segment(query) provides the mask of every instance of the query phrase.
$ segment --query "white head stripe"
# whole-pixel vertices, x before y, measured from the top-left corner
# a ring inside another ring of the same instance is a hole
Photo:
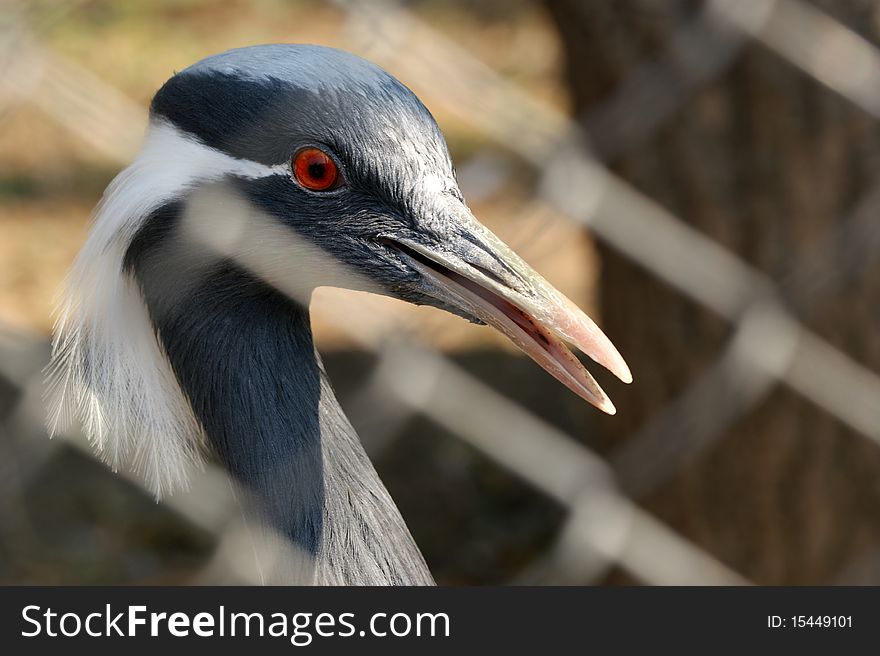
[[[50,429],[53,434],[65,429],[76,417],[82,422],[91,441],[113,468],[129,464],[142,473],[157,495],[185,484],[187,466],[199,463],[199,444],[205,439],[152,328],[141,294],[133,280],[123,274],[123,261],[127,247],[149,214],[163,204],[180,197],[198,184],[232,175],[251,179],[288,173],[287,164],[272,166],[234,158],[193,139],[165,121],[153,121],[143,147],[136,160],[113,180],[96,210],[92,230],[69,275],[58,309],[49,374]]]

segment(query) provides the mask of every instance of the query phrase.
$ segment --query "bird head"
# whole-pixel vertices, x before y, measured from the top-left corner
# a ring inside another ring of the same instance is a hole
[[[318,46],[270,45],[233,50],[207,58],[173,76],[157,93],[151,105],[152,134],[147,138],[164,142],[157,154],[167,177],[175,176],[176,195],[191,199],[196,190],[218,184],[233,189],[248,209],[269,220],[276,235],[294,236],[302,247],[274,257],[286,261],[288,274],[310,287],[332,285],[368,289],[413,303],[435,306],[475,322],[494,326],[567,387],[605,412],[614,413],[612,402],[564,343],[569,342],[627,383],[632,378],[622,357],[596,324],[474,217],[460,192],[445,141],[430,112],[408,88],[376,65],[342,51]],[[353,276],[339,276],[305,252],[325,254]],[[173,171],[176,166],[186,166],[186,174]]]

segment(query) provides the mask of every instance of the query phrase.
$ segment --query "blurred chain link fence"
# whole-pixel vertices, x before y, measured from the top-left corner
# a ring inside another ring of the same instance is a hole
[[[438,107],[531,165],[539,181],[526,213],[552,207],[690,298],[732,323],[734,330],[722,357],[607,459],[475,377],[431,344],[424,332],[389,338],[381,317],[367,312],[371,322],[349,335],[376,357],[347,406],[352,414],[376,423],[364,438],[372,456],[397,447],[412,417],[428,417],[565,510],[562,526],[546,550],[508,580],[517,583],[586,583],[599,581],[616,565],[640,582],[655,584],[744,584],[748,581],[633,501],[671,477],[686,460],[718,440],[732,423],[761,403],[781,383],[867,438],[880,442],[880,377],[801,323],[787,310],[780,290],[808,286],[811,294],[821,294],[823,281],[838,272],[824,270],[821,258],[795,268],[784,279],[771,279],[732,252],[680,220],[603,164],[611,155],[633,149],[677,109],[689,91],[732,65],[743,48],[756,40],[876,118],[880,118],[880,51],[848,28],[802,0],[709,0],[692,20],[682,25],[656,58],[644,62],[588,116],[590,141],[581,124],[521,89],[401,5],[389,2],[339,2],[334,3],[345,15],[344,47],[379,63],[413,88],[429,107]],[[3,24],[0,107],[28,101],[97,149],[125,164],[137,149],[145,123],[145,110],[96,76],[40,44],[38,24],[29,26],[9,14]],[[45,438],[40,388],[47,348],[43,337],[0,333],[0,375],[3,385],[0,485],[4,493],[0,520],[26,547],[34,528],[20,510],[16,493],[32,477],[42,479],[51,448]],[[210,467],[183,493],[163,502],[217,543],[209,558],[203,544],[193,547],[197,581],[260,582],[247,529],[239,517],[225,475]],[[880,187],[867,194],[837,225],[836,248],[877,243]],[[321,309],[346,332],[346,309]],[[91,453],[81,436],[70,436],[70,443]]]

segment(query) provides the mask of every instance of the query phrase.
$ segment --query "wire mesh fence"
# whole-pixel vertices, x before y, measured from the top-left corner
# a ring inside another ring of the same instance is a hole
[[[626,77],[576,119],[497,72],[404,3],[339,1],[331,4],[341,20],[335,44],[378,63],[409,85],[429,108],[440,110],[529,170],[528,196],[517,210],[522,217],[562,216],[687,298],[730,324],[722,353],[625,440],[609,449],[592,449],[577,428],[564,429],[482,379],[437,346],[439,326],[417,320],[402,331],[397,316],[381,313],[369,297],[349,296],[318,304],[316,315],[367,355],[366,366],[344,402],[373,459],[393,459],[425,419],[484,456],[487,471],[505,470],[528,486],[515,494],[540,500],[528,513],[551,514],[550,532],[500,571],[501,583],[591,583],[604,581],[615,567],[637,582],[653,584],[747,584],[751,576],[638,502],[728,437],[730,427],[765,403],[782,384],[847,427],[854,439],[880,440],[880,379],[867,363],[822,336],[790,309],[792,294],[819,308],[819,299],[834,293],[834,279],[856,278],[868,271],[878,234],[876,185],[850,203],[847,215],[836,218],[815,257],[794,263],[783,275],[770,275],[637,188],[609,163],[624,153],[636,153],[699,88],[727,72],[757,43],[872,117],[878,119],[880,60],[876,45],[827,12],[803,0],[713,0],[700,4],[675,26],[654,54],[631,67]],[[7,16],[2,38],[5,66],[0,78],[0,108],[29,104],[120,165],[130,161],[146,126],[144,109],[99,77],[40,42],[41,13],[19,6]],[[50,533],[23,495],[57,474],[59,445],[46,441],[41,389],[48,349],[45,337],[7,331],[2,338],[2,503],[3,547],[16,563]],[[193,528],[167,571],[191,581],[271,581],[272,561],[284,558],[284,548],[269,544],[262,552],[239,514],[231,485],[217,466],[193,475],[189,491],[162,500],[179,523]],[[852,558],[834,579],[817,582],[877,582],[870,541],[861,558]],[[539,234],[553,234],[546,220],[539,219],[510,241],[528,259],[540,257]],[[474,177],[480,181],[510,174],[497,160],[474,157]],[[145,493],[135,512],[146,523],[157,511]],[[81,434],[64,436],[83,458],[92,453]],[[823,252],[852,253],[845,272]],[[28,581],[27,565],[4,573],[9,580]],[[437,529],[464,541],[467,527],[443,526]],[[139,479],[131,475],[125,494],[141,495]],[[183,530],[176,524],[154,530],[172,536]],[[127,576],[137,581],[139,563],[127,563]],[[543,247],[550,257],[561,245],[557,240]],[[860,330],[872,331],[869,311]],[[634,371],[636,396],[642,372]],[[865,515],[877,510],[866,500]]]

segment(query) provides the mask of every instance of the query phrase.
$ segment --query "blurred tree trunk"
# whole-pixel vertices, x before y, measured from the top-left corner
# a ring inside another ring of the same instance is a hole
[[[642,135],[637,128],[655,119],[653,103],[607,110],[607,104],[640,67],[662,56],[680,30],[698,17],[703,6],[700,2],[543,0],[564,40],[564,57],[576,113],[593,140],[597,153],[620,175],[681,218],[786,286],[785,300],[793,314],[828,341],[874,371],[880,370],[878,284],[880,269],[863,237],[849,243],[836,235],[844,218],[877,183],[880,168],[880,133],[877,122],[764,47],[748,42],[719,70],[695,85],[681,84],[681,72],[700,62],[678,60],[662,89],[679,94],[678,104]],[[640,491],[639,466],[649,472],[653,462],[632,463],[632,455],[652,453],[628,439],[715,364],[732,334],[730,325],[693,303],[629,259],[602,244],[601,316],[604,327],[632,366],[636,381],[630,388],[609,385],[620,414],[606,421],[598,447],[616,460],[632,468],[622,478],[647,508],[740,573],[763,584],[880,583],[880,448],[786,388],[780,386],[744,417],[738,417],[719,439],[677,465],[673,474]],[[815,3],[872,42],[878,43],[878,13],[873,3],[860,0]],[[806,282],[789,280],[791,268],[808,266],[820,273]],[[718,34],[706,43],[723,48],[729,35]],[[675,442],[677,433],[660,437]],[[613,126],[625,126],[616,136]]]

